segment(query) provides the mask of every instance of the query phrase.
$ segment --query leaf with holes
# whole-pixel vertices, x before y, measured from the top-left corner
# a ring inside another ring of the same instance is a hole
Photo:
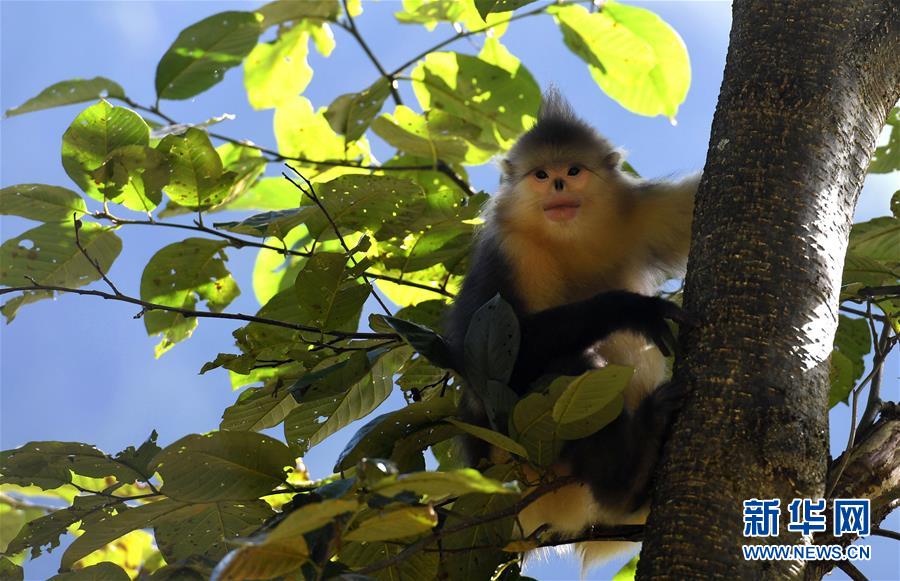
[[[301,271],[297,275],[294,288],[304,321],[311,326],[326,330],[352,331],[357,328],[363,305],[369,295],[369,289],[356,274],[353,266],[349,265],[346,254],[330,253],[317,253],[310,257]]]
[[[251,432],[226,432],[220,431],[202,435],[188,435],[167,447],[154,458],[154,469],[159,472],[164,482],[162,492],[172,498],[183,502],[210,502],[222,500],[255,500],[284,482],[286,476],[284,467],[294,465],[294,456],[284,444],[268,436]]]
[[[188,558],[193,555],[200,555],[218,562],[229,550],[228,544],[241,537],[247,537],[257,531],[264,521],[275,514],[266,502],[259,500],[245,502],[223,501],[213,503],[187,504],[154,520],[154,535],[160,551],[168,562],[173,562]]]
[[[71,222],[73,215],[77,218],[87,212],[86,205],[83,198],[74,192],[66,188],[42,184],[19,184],[0,189],[0,215],[12,215],[45,222]]]
[[[156,253],[146,265],[142,274],[140,293],[141,299],[148,302],[191,311],[196,309],[198,300],[204,300],[210,312],[220,312],[232,302],[240,293],[236,283],[224,264],[227,258],[223,252],[228,242],[199,238],[189,238],[165,247]],[[162,334],[162,340],[156,348],[157,358],[178,342],[190,337],[197,324],[197,319],[180,313],[150,310],[143,317],[148,335]]]
[[[62,143],[62,164],[68,176],[89,196],[99,201],[122,201],[124,194],[119,190],[110,190],[108,196],[97,184],[94,172],[106,162],[114,151],[124,146],[149,146],[149,126],[139,115],[124,107],[113,106],[105,100],[89,107],[80,113],[64,133]],[[143,209],[141,204],[129,199],[127,207],[138,210]]]
[[[76,288],[84,286],[101,278],[97,270],[86,258],[76,245],[74,227],[59,223],[46,223],[5,241],[0,246],[0,286],[29,286],[32,280],[38,284]],[[111,265],[121,251],[122,241],[111,229],[89,222],[82,224],[79,233],[81,244],[90,257],[96,261],[103,272],[108,272]],[[20,297],[16,297],[4,305],[3,310],[9,321],[13,319],[18,308],[28,302],[51,297],[53,293],[40,291],[27,291]]]
[[[234,172],[224,170],[222,160],[210,141],[208,134],[201,129],[190,128],[184,134],[167,136],[157,145],[157,150],[166,155],[170,169],[169,181],[165,188],[166,195],[177,204],[184,207],[197,210],[206,209],[223,201],[229,193],[238,175]]]
[[[325,116],[333,130],[345,136],[348,141],[355,141],[363,135],[381,109],[385,101],[390,94],[390,85],[384,78],[380,78],[373,85],[358,93],[343,94],[336,98],[329,106]]]

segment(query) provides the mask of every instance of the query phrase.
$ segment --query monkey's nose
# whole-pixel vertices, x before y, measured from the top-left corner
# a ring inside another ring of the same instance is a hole
[[[565,186],[565,182],[562,178],[558,178],[553,181],[555,190],[559,191],[563,190]]]

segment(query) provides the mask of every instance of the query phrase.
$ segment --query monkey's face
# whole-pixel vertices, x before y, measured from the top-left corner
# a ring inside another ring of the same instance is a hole
[[[528,189],[539,198],[541,209],[546,219],[555,222],[566,222],[576,218],[585,201],[590,181],[590,173],[582,164],[572,163],[558,163],[539,167],[530,172],[526,177]]]

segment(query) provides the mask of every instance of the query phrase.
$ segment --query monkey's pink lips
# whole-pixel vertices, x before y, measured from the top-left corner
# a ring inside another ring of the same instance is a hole
[[[575,197],[560,196],[549,201],[543,206],[544,214],[552,221],[559,222],[571,220],[576,216],[581,205],[580,201]]]

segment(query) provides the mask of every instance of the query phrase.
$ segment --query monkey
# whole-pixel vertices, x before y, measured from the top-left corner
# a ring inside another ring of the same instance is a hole
[[[623,392],[624,410],[615,420],[588,438],[568,442],[551,470],[558,476],[574,476],[575,482],[541,498],[518,514],[524,536],[546,525],[552,533],[571,538],[598,524],[642,524],[647,517],[650,482],[672,414],[680,398],[671,384],[663,384],[668,343],[672,341],[666,319],[689,325],[694,319],[668,300],[653,296],[666,279],[683,274],[687,261],[694,196],[700,178],[696,176],[680,181],[648,181],[631,176],[621,168],[622,154],[579,116],[555,89],[544,94],[536,124],[519,138],[502,161],[500,191],[489,202],[471,254],[469,270],[443,327],[457,368],[463,368],[463,342],[470,319],[482,305],[498,294],[511,305],[519,320],[521,341],[509,385],[522,398],[536,379],[545,374],[574,375],[612,363],[632,366],[636,371]],[[459,414],[465,421],[488,427],[487,414],[478,393],[464,384]],[[634,543],[588,542],[577,545],[584,568],[628,547]],[[463,437],[464,455],[469,465],[503,460],[502,452],[473,437]]]

